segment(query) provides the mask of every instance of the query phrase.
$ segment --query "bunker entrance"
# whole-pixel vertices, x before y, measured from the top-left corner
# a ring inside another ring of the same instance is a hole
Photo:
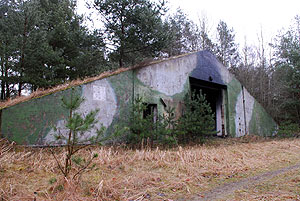
[[[215,127],[218,136],[224,136],[226,135],[225,130],[224,109],[223,96],[223,91],[226,90],[226,86],[194,78],[190,78],[190,85],[191,91],[197,94],[200,94],[200,92],[205,95],[207,101],[210,105],[213,113],[214,113]]]

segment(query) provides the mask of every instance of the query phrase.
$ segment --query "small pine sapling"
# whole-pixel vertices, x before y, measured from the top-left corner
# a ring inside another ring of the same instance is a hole
[[[153,115],[148,115],[146,118],[144,115],[144,111],[146,110],[147,106],[143,101],[142,97],[137,97],[135,98],[134,103],[132,107],[132,112],[130,117],[129,128],[130,131],[128,136],[127,137],[128,142],[131,144],[136,144],[134,145],[140,144],[142,148],[144,147],[144,143],[146,143],[148,139],[153,140],[153,136],[152,133],[154,124],[153,121]]]
[[[185,107],[182,115],[178,121],[177,129],[181,138],[181,142],[186,142],[193,141],[197,139],[201,139],[205,135],[211,135],[216,133],[215,128],[215,123],[214,116],[215,114],[213,113],[209,103],[207,101],[205,96],[200,91],[200,95],[193,92],[192,94],[187,94],[184,101]]]
[[[74,89],[72,87],[70,97],[65,97],[65,96],[61,98],[62,106],[68,110],[69,114],[65,126],[68,132],[57,132],[58,129],[55,128],[56,134],[55,136],[56,140],[63,140],[65,143],[66,152],[66,157],[63,164],[58,160],[55,154],[52,149],[51,151],[57,163],[59,169],[64,176],[68,177],[72,168],[72,161],[80,167],[74,175],[73,179],[82,173],[92,162],[94,158],[98,157],[98,154],[91,154],[90,160],[83,159],[75,155],[78,151],[84,148],[90,144],[94,144],[102,141],[101,137],[105,130],[103,126],[96,131],[96,135],[82,139],[83,133],[90,131],[94,128],[97,123],[96,116],[99,111],[98,109],[91,111],[86,115],[81,114],[76,112],[76,111],[85,100],[80,96],[75,94]]]
[[[165,114],[161,115],[158,117],[158,121],[156,123],[156,135],[159,143],[164,144],[171,145],[178,144],[177,138],[177,134],[176,125],[177,122],[175,114],[175,108],[169,106],[165,108]]]

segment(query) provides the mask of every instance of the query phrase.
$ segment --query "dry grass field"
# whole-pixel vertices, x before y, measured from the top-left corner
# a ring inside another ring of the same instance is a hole
[[[201,199],[203,193],[222,185],[266,172],[290,166],[300,161],[300,139],[262,139],[254,137],[246,137],[237,139],[215,139],[204,145],[183,147],[165,150],[160,148],[149,150],[135,150],[113,147],[89,147],[78,153],[87,157],[95,153],[100,154],[94,161],[94,168],[86,170],[77,181],[63,178],[52,155],[48,148],[26,148],[18,146],[10,146],[2,141],[0,149],[0,200],[85,200],[178,200],[176,199],[187,200],[197,197]],[[279,200],[286,199],[299,199],[300,187],[300,175],[299,170],[295,170],[290,173],[283,174],[246,189],[241,189],[230,195],[229,200],[273,200],[274,196]],[[65,154],[63,148],[55,148],[59,159],[63,161]]]

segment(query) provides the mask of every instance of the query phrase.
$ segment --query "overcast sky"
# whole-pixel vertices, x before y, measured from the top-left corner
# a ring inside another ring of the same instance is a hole
[[[170,12],[174,12],[179,6],[193,21],[198,22],[199,16],[203,15],[203,14],[207,16],[209,24],[213,31],[214,31],[220,19],[221,20],[225,21],[230,28],[233,28],[236,34],[236,39],[242,46],[244,43],[244,38],[246,37],[249,44],[258,42],[258,34],[262,31],[266,42],[270,42],[271,38],[275,36],[282,27],[287,28],[292,22],[292,20],[297,14],[300,15],[300,0],[168,0],[169,2]],[[78,0],[79,6],[81,11],[86,0]]]
[[[221,20],[225,21],[229,27],[233,27],[236,33],[236,38],[240,43],[244,43],[244,37],[246,36],[247,40],[252,43],[257,42],[257,35],[262,31],[266,40],[269,40],[278,33],[278,31],[284,27],[287,28],[292,22],[292,20],[297,14],[300,15],[300,0],[169,0],[172,10],[176,10],[176,8],[180,6],[184,11],[190,15],[191,19],[197,20],[203,13],[208,17],[209,21],[215,29],[220,19]]]

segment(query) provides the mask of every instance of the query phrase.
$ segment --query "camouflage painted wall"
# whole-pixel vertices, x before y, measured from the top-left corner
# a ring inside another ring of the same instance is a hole
[[[175,107],[177,113],[180,113],[184,96],[190,89],[189,77],[210,82],[213,84],[225,86],[226,89],[222,89],[223,96],[217,105],[224,107],[224,113],[222,119],[217,119],[218,124],[217,128],[221,129],[219,124],[223,121],[225,126],[226,134],[238,137],[246,134],[271,135],[275,131],[276,124],[260,105],[221,63],[220,64],[212,54],[206,51],[199,52],[181,56],[152,64],[145,67],[130,70],[110,77],[95,81],[75,87],[75,92],[86,99],[77,112],[85,114],[97,108],[100,109],[97,118],[107,129],[106,135],[113,133],[115,126],[127,121],[133,98],[138,95],[143,97],[145,102],[153,104],[157,104],[157,109],[160,114],[165,111],[162,100],[168,105]],[[60,105],[60,96],[70,96],[70,89],[62,91],[38,98],[9,107],[2,110],[2,124],[1,133],[9,139],[15,141],[20,144],[35,145],[46,145],[54,141],[53,133],[54,135],[53,125],[59,128],[61,132],[66,132],[64,125],[64,120],[68,112]],[[95,129],[81,137],[84,138],[95,134]],[[222,111],[217,109],[216,111],[221,118]]]

